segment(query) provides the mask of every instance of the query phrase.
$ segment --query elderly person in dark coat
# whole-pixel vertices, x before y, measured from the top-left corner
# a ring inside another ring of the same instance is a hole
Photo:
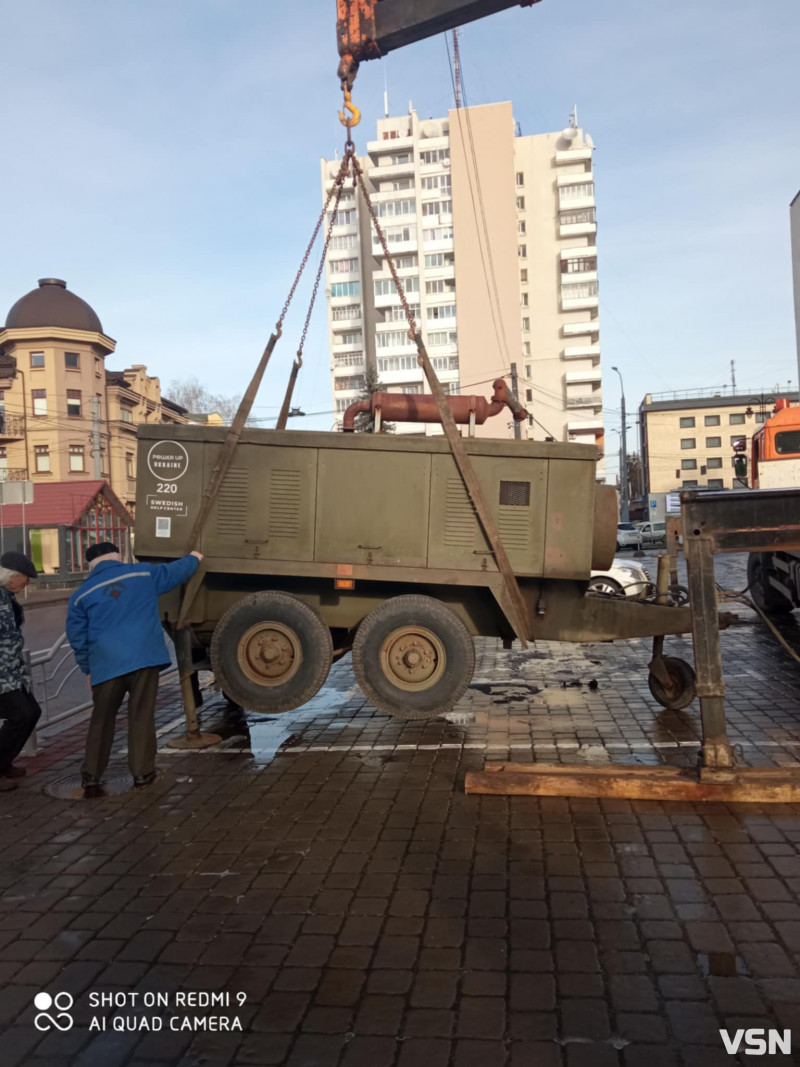
[[[31,690],[31,683],[23,652],[24,644],[21,629],[24,620],[23,611],[14,595],[26,587],[30,579],[38,576],[32,561],[22,553],[9,550],[0,557],[0,791],[8,791],[17,788],[17,779],[25,775],[25,769],[14,766],[13,760],[18,756],[34,729],[42,712]]]

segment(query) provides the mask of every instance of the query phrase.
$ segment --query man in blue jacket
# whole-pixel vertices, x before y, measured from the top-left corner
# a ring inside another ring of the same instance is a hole
[[[108,764],[114,737],[116,713],[128,693],[129,764],[136,788],[148,785],[155,779],[156,748],[155,713],[160,669],[170,663],[158,607],[158,597],[188,580],[196,571],[203,556],[197,552],[167,564],[123,563],[118,548],[109,541],[90,546],[85,555],[92,573],[69,600],[66,633],[79,667],[89,678],[94,703],[81,779],[86,796],[102,796],[102,776]]]

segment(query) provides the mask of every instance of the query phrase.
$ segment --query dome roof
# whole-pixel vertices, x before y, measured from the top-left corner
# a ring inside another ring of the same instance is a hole
[[[66,281],[54,278],[39,279],[38,287],[19,299],[11,308],[6,319],[5,327],[10,329],[21,328],[58,327],[82,331],[102,333],[102,326],[99,318],[91,306],[66,288]]]

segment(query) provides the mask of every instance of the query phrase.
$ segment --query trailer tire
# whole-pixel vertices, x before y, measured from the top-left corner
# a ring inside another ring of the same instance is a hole
[[[353,644],[352,660],[355,676],[362,691],[380,710],[401,719],[412,720],[432,718],[450,711],[469,686],[475,668],[475,652],[473,640],[462,620],[450,609],[433,598],[417,595],[407,595],[393,598],[379,605],[360,624]]]
[[[292,710],[308,702],[324,684],[331,666],[333,649],[330,631],[315,610],[292,594],[270,591],[250,595],[234,603],[220,619],[213,633],[210,648],[211,661],[217,681],[227,698],[247,710],[269,714]]]
[[[663,656],[663,663],[673,684],[668,693],[660,681],[651,673],[648,677],[648,684],[652,696],[661,706],[669,710],[682,710],[689,706],[697,695],[695,671],[689,663],[678,657]]]
[[[748,558],[747,572],[748,588],[751,596],[758,608],[766,614],[778,616],[790,614],[793,610],[793,604],[769,584],[769,553],[751,553]]]

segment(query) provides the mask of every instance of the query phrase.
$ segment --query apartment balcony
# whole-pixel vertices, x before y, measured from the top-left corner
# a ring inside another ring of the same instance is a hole
[[[388,153],[393,154],[403,151],[413,149],[414,143],[413,135],[409,132],[407,135],[400,137],[380,139],[367,142],[367,152],[370,156],[383,155]]]
[[[19,440],[24,437],[24,417],[0,413],[0,441],[6,441]]]
[[[363,338],[357,342],[347,341],[338,337],[333,335],[331,343],[332,351],[334,355],[338,352],[351,351],[363,351],[364,347]]]
[[[579,436],[585,434],[590,434],[593,436],[596,431],[602,431],[604,428],[604,423],[601,415],[585,417],[579,421],[568,421],[567,426],[568,434]]]
[[[340,318],[331,321],[331,329],[335,334],[339,332],[346,331],[358,330],[362,329],[363,319],[359,316],[357,317],[344,319]]]
[[[588,223],[561,224],[559,228],[559,235],[561,238],[582,236],[596,236],[597,228],[596,222]]]
[[[594,245],[586,245],[584,246],[576,246],[560,249],[560,258],[562,261],[576,258],[597,258],[597,247]]]
[[[592,358],[599,358],[601,354],[601,349],[599,344],[594,345],[572,346],[563,348],[563,358],[566,360],[572,360]]]
[[[25,468],[14,468],[0,467],[0,482],[13,481],[26,481],[28,473]]]
[[[393,257],[399,255],[418,252],[418,238],[405,241],[389,242],[389,248],[390,252]],[[384,251],[377,238],[373,238],[372,256],[376,258],[382,258],[384,255]]]
[[[561,311],[589,309],[595,309],[599,307],[599,299],[596,295],[587,297],[561,298]]]
[[[588,393],[581,396],[570,396],[566,397],[566,406],[567,410],[579,408],[600,408],[602,405],[602,393],[599,389],[597,392]]]
[[[599,334],[599,318],[582,322],[570,322],[562,324],[562,332],[563,336],[568,337],[579,335],[588,335]]]
[[[412,157],[408,162],[374,166],[370,166],[367,170],[367,177],[372,183],[397,178],[403,178],[413,176],[415,172],[415,164]]]
[[[589,367],[584,369],[566,371],[564,378],[567,385],[582,383],[600,383],[602,377],[602,373],[599,367]]]
[[[590,160],[592,159],[593,150],[589,147],[578,147],[565,150],[556,150],[555,159],[557,165],[573,163]]]

